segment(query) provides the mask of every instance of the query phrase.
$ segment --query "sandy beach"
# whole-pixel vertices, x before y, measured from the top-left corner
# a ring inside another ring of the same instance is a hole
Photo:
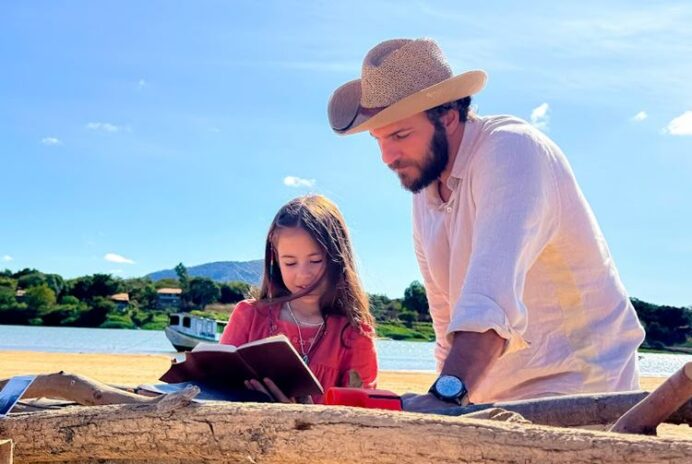
[[[148,383],[157,383],[160,375],[165,372],[170,364],[171,357],[160,355],[100,354],[74,353],[51,353],[16,351],[0,351],[0,379],[26,374],[49,373],[63,371],[89,376],[103,382],[116,385],[131,386]],[[378,387],[399,393],[410,392],[425,392],[436,376],[433,372],[387,371],[381,371],[379,375]],[[659,429],[659,436],[675,437],[692,439],[692,429],[687,426],[661,425]],[[644,377],[641,381],[642,390],[651,391],[663,382],[666,378],[652,377]]]

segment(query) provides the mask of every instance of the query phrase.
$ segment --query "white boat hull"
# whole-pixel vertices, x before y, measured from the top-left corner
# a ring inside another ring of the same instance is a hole
[[[165,328],[165,333],[167,337],[177,351],[188,351],[195,347],[198,343],[203,342],[215,343],[217,340],[213,339],[197,337],[186,334],[179,331],[174,327],[169,326]]]

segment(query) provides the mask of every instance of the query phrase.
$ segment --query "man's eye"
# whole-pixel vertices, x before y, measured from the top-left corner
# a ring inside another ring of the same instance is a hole
[[[393,136],[394,139],[396,140],[400,140],[404,139],[410,135],[410,132],[406,133],[398,133]]]

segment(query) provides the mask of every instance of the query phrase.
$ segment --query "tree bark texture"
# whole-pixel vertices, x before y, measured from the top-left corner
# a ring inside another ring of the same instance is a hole
[[[170,409],[157,405],[134,404],[67,408],[63,410],[17,414],[0,421],[0,436],[14,440],[15,463],[164,463],[315,463],[319,464],[356,463],[404,464],[429,462],[442,463],[622,463],[684,463],[692,456],[692,440],[667,439],[581,430],[574,430],[455,417],[330,406],[208,402],[204,403],[180,403]]]

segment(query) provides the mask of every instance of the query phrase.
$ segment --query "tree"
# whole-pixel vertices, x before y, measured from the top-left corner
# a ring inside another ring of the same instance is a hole
[[[148,278],[135,278],[133,279],[128,279],[123,282],[125,291],[129,293],[130,304],[135,304],[141,308],[147,308],[151,309],[156,307],[157,297],[156,289],[153,282]]]
[[[46,276],[40,272],[36,271],[31,273],[25,274],[18,278],[18,288],[26,289],[42,285],[46,283]]]
[[[30,268],[25,268],[11,275],[14,279],[18,279],[26,275],[40,273],[38,270]]]
[[[29,310],[33,311],[37,313],[42,310],[45,310],[55,305],[56,301],[55,293],[45,284],[43,284],[38,286],[32,287],[27,290],[25,295],[24,300]]]
[[[188,291],[190,282],[189,275],[187,269],[182,262],[175,267],[175,271],[178,277],[179,283],[183,292]]]
[[[235,303],[241,301],[246,298],[250,290],[250,285],[244,282],[237,281],[227,282],[228,283],[221,284],[219,302],[226,304]]]
[[[92,297],[100,296],[103,297],[107,297],[122,291],[122,282],[109,274],[94,274],[92,278],[92,284],[91,291]]]
[[[194,277],[189,282],[189,290],[187,293],[189,300],[193,305],[203,308],[208,304],[218,301],[220,294],[219,286],[212,279],[201,277]]]
[[[180,283],[176,278],[162,278],[153,283],[156,289],[167,288],[181,288]]]
[[[406,289],[404,294],[403,305],[410,310],[414,311],[420,315],[427,316],[429,311],[428,303],[424,286],[418,281],[413,281]]]
[[[370,310],[374,318],[378,321],[383,321],[388,320],[385,314],[385,308],[392,300],[385,295],[375,294],[369,294],[368,297],[369,298]]]
[[[645,342],[648,346],[655,347],[670,346],[685,343],[688,338],[692,337],[692,309],[683,307],[661,306],[642,301],[632,297],[631,301],[637,312],[639,318],[645,327],[646,331],[646,337]]]
[[[83,301],[90,301],[97,297],[106,297],[121,292],[123,288],[122,282],[108,274],[94,274],[90,276],[79,277],[68,282],[68,289],[66,293],[74,296]]]
[[[56,274],[45,274],[45,281],[49,288],[55,293],[56,297],[60,297],[65,289],[65,283],[63,279],[60,275]]]
[[[413,323],[417,320],[418,316],[418,313],[408,310],[404,310],[399,313],[399,318],[407,327],[411,328],[413,327]]]
[[[17,281],[14,279],[10,277],[2,275],[0,275],[0,288],[8,288],[12,290],[13,294],[16,289],[17,285]]]
[[[15,306],[17,302],[15,296],[15,290],[10,287],[0,286],[0,308],[5,307]]]
[[[116,306],[113,302],[106,298],[98,296],[94,298],[88,310],[81,313],[79,318],[74,325],[85,327],[98,327],[106,321],[109,313],[116,313]]]

